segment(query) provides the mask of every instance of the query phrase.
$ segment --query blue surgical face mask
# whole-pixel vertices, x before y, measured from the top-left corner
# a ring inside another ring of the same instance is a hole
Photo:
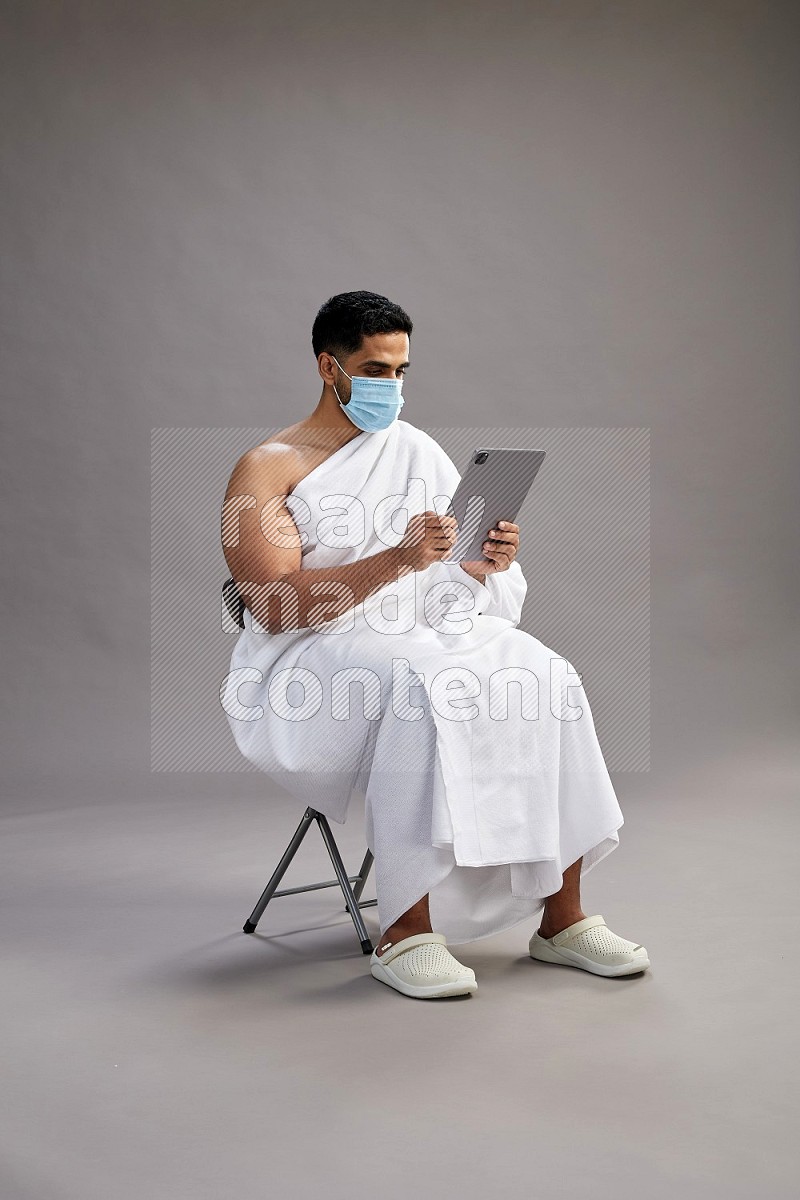
[[[340,406],[351,421],[363,431],[373,432],[387,428],[397,418],[404,402],[401,392],[403,379],[395,379],[364,377],[350,377],[342,368],[335,356],[331,356],[345,375],[351,380],[351,397],[346,405],[342,403],[335,385],[333,385]]]

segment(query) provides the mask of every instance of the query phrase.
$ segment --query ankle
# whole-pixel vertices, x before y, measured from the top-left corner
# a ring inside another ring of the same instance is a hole
[[[579,908],[571,911],[565,911],[556,915],[550,914],[545,911],[541,919],[540,926],[538,931],[541,936],[548,939],[580,920],[585,918],[586,914]]]
[[[377,945],[377,951],[380,956],[383,949],[389,942],[393,945],[406,938],[419,933],[433,932],[429,921],[418,921],[414,923],[392,925],[379,939]]]

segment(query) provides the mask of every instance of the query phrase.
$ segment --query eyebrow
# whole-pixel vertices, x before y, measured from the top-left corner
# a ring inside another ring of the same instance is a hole
[[[368,366],[379,367],[392,367],[390,363],[377,360],[368,360],[360,365],[364,367]],[[407,361],[398,365],[401,367],[407,367],[411,364]]]

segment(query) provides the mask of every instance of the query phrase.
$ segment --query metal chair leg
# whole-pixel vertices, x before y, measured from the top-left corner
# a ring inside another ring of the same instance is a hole
[[[354,892],[328,823],[327,818],[321,813],[317,812],[316,817],[319,827],[327,848],[336,874],[345,897],[346,903],[361,943],[363,954],[371,954],[374,948],[364,922],[358,900]],[[359,879],[357,886],[363,887],[365,880]]]
[[[255,931],[257,925],[266,907],[276,890],[284,874],[312,823],[316,814],[314,809],[307,808],[286,850],[253,911],[243,927],[243,931],[249,934]]]
[[[371,851],[367,850],[358,875],[349,878],[326,817],[309,806],[305,812],[289,844],[252,913],[243,926],[243,931],[248,934],[253,933],[270,900],[274,897],[340,885],[345,899],[345,911],[350,912],[364,953],[371,954],[374,948],[361,915],[361,908],[377,904],[377,900],[359,901],[374,859]],[[337,878],[331,881],[291,888],[278,891],[278,886],[314,819],[316,820],[333,865]]]
[[[356,883],[353,889],[355,898],[359,901],[368,877],[374,858],[372,852],[368,849],[366,853],[360,869]],[[377,902],[365,902],[369,905]]]

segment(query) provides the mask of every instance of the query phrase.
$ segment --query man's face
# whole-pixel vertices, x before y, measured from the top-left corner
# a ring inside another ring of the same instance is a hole
[[[365,337],[359,350],[345,358],[337,356],[346,376],[338,368],[332,355],[326,355],[343,404],[350,400],[351,384],[347,376],[361,376],[371,378],[392,378],[403,379],[409,363],[410,340],[408,334],[400,332],[385,334],[377,334]]]

